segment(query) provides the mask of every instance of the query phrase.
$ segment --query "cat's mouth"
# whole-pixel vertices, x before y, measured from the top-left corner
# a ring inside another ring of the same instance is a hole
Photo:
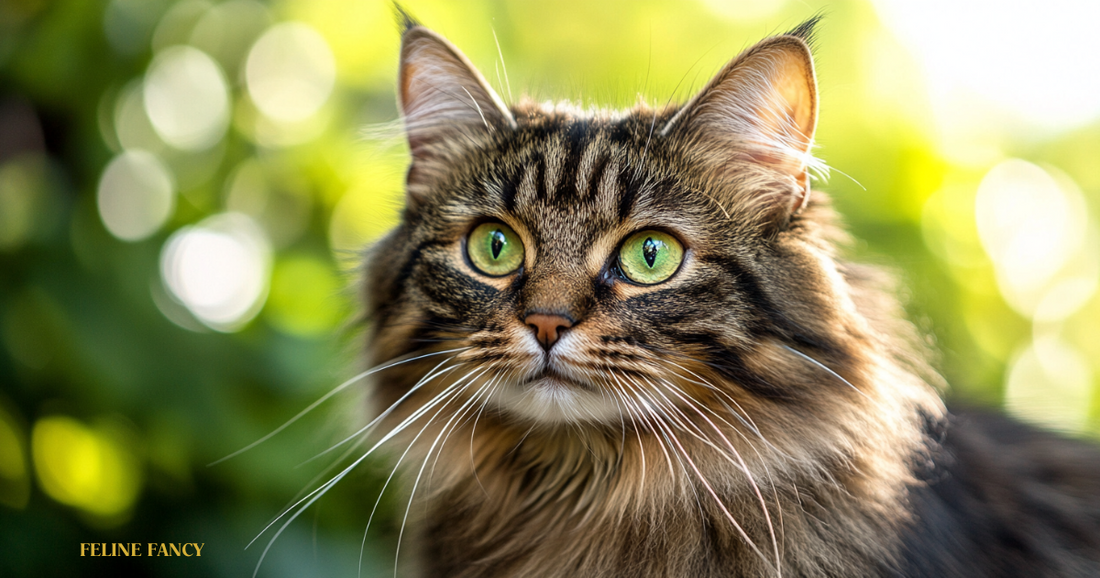
[[[595,387],[590,383],[579,380],[564,373],[547,364],[538,374],[536,374],[530,377],[520,384],[523,387],[549,386],[568,387],[573,387],[588,391],[595,391]]]
[[[601,391],[596,382],[586,379],[584,375],[569,375],[569,368],[556,368],[549,364],[504,387],[496,389],[491,398],[495,404],[518,415],[546,424],[589,422],[609,423],[620,418],[622,410],[605,391]]]

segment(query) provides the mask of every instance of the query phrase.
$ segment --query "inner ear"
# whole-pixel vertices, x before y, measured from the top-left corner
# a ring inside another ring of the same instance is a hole
[[[662,135],[681,139],[706,163],[715,177],[722,178],[738,168],[738,162],[752,162],[774,171],[777,177],[791,185],[789,193],[773,199],[787,213],[796,211],[807,202],[809,191],[809,168],[813,160],[811,155],[817,115],[817,91],[811,52],[803,37],[789,34],[764,40],[731,61],[662,128]]]
[[[403,115],[412,159],[408,181],[410,197],[425,194],[432,174],[439,167],[433,167],[432,162],[446,156],[453,145],[469,144],[494,131],[514,129],[515,122],[511,114],[480,73],[459,50],[440,35],[422,26],[414,25],[405,31],[402,38],[399,80],[399,105]]]

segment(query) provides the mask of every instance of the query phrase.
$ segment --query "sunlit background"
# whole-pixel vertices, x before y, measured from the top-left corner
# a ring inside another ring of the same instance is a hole
[[[0,576],[108,575],[251,576],[268,536],[244,548],[320,470],[321,462],[300,466],[344,432],[361,399],[349,390],[261,446],[214,466],[206,465],[261,437],[358,370],[353,280],[359,250],[396,221],[406,158],[393,99],[399,37],[390,5],[378,0],[2,0],[0,21]],[[1100,230],[1100,38],[1088,26],[1100,20],[1100,2],[1060,0],[992,5],[975,0],[904,0],[488,1],[407,0],[408,10],[463,48],[507,101],[522,96],[618,107],[686,98],[728,59],[754,41],[824,12],[816,49],[821,96],[818,154],[833,168],[827,190],[857,236],[852,254],[898,271],[912,318],[943,353],[937,362],[959,403],[1001,407],[1023,419],[1084,437],[1100,435]],[[391,575],[402,503],[389,492],[364,543],[363,529],[387,472],[381,462],[369,462],[287,529],[259,569],[260,576],[357,576],[362,543],[362,576]],[[80,542],[202,542],[203,558],[79,558]]]

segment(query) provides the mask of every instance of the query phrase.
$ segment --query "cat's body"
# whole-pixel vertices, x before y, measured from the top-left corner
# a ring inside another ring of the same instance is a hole
[[[733,61],[684,106],[597,114],[527,102],[507,109],[460,53],[438,36],[409,21],[404,35],[400,93],[413,160],[408,177],[408,206],[401,225],[372,249],[366,268],[373,362],[424,357],[386,370],[376,381],[377,399],[405,462],[422,545],[416,566],[426,576],[1100,576],[1100,453],[1081,444],[1015,428],[1016,441],[994,441],[1006,426],[986,417],[948,419],[926,352],[896,302],[887,275],[843,260],[836,247],[844,238],[823,194],[810,193],[810,151],[818,104],[807,40],[813,24],[760,43]]]

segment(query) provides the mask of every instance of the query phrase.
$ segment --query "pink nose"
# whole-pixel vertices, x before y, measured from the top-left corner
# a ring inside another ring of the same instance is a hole
[[[525,316],[524,323],[536,331],[537,339],[542,345],[548,351],[556,342],[564,331],[572,326],[573,323],[568,319],[559,315],[544,314],[538,313]]]

